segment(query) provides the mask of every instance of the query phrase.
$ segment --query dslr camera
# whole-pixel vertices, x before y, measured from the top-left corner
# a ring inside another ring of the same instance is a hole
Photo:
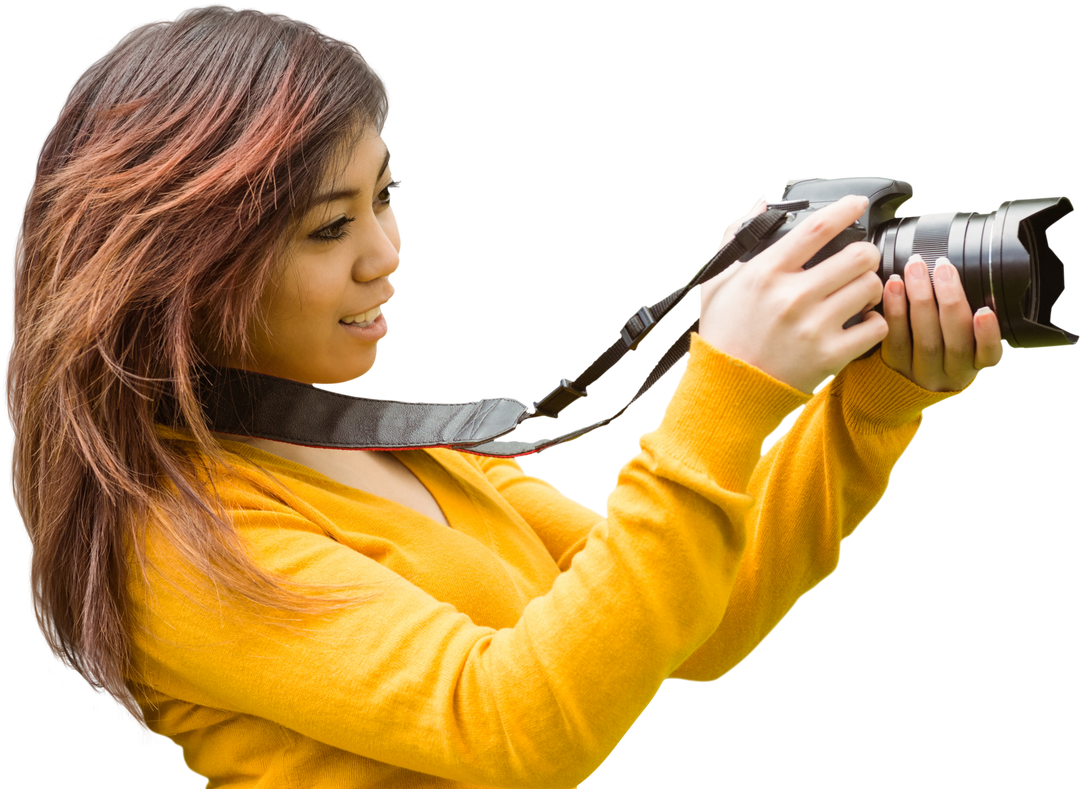
[[[803,266],[812,267],[854,241],[870,241],[882,253],[878,274],[884,283],[894,273],[900,274],[909,257],[918,252],[927,263],[932,279],[936,259],[944,256],[955,266],[973,312],[986,305],[996,313],[1004,339],[1015,348],[1075,344],[1078,337],[1051,324],[1051,308],[1064,288],[1063,265],[1047,244],[1046,229],[1073,209],[1069,199],[1062,197],[1008,201],[989,214],[967,213],[946,213],[900,218],[895,216],[898,207],[913,195],[912,187],[905,182],[881,178],[805,179],[788,183],[781,202],[768,207],[789,212],[785,223],[741,258],[748,261],[818,210],[850,194],[865,195],[870,201],[864,214]],[[856,315],[847,325],[860,321]]]

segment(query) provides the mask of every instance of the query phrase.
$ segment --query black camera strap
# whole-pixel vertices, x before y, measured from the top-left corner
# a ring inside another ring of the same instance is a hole
[[[365,399],[326,391],[307,384],[231,368],[205,367],[198,391],[209,426],[215,432],[325,448],[389,450],[428,447],[445,447],[484,456],[509,457],[531,454],[578,437],[613,421],[669,370],[689,350],[691,333],[699,327],[696,320],[667,351],[631,400],[614,416],[557,437],[534,442],[494,441],[528,419],[539,416],[556,418],[563,409],[588,393],[586,389],[645,338],[653,328],[693,287],[718,275],[742,255],[754,249],[786,220],[786,211],[773,207],[746,223],[734,236],[686,285],[650,307],[643,307],[622,326],[619,339],[575,380],[562,379],[558,387],[534,405],[532,413],[517,400],[502,398],[462,404],[429,404]]]

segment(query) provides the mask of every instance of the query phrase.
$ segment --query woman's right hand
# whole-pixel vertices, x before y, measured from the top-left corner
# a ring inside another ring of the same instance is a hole
[[[889,328],[883,316],[868,309],[881,301],[884,287],[877,273],[881,257],[874,244],[856,241],[807,271],[801,267],[843,229],[855,222],[867,207],[866,197],[848,196],[809,216],[782,239],[746,263],[738,263],[702,286],[702,304],[698,334],[714,348],[762,370],[774,378],[808,394],[826,378],[886,338]],[[864,321],[845,330],[842,325],[859,312]]]

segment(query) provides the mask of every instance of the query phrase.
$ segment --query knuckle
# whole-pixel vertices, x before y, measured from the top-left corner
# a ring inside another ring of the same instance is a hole
[[[880,265],[881,256],[879,251],[875,245],[869,242],[862,241],[852,243],[849,247],[853,252],[858,262],[872,271],[876,272]]]
[[[802,223],[805,233],[809,236],[816,238],[827,235],[831,237],[833,233],[828,217],[816,213],[808,218]]]
[[[945,307],[954,307],[960,305],[965,297],[961,294],[950,288],[943,288],[938,286],[935,291],[935,295],[938,305]]]
[[[931,337],[921,337],[916,344],[916,348],[920,354],[933,358],[942,353],[942,343]]]

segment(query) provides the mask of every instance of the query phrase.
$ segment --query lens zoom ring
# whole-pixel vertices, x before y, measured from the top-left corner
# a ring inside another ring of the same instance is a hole
[[[919,222],[915,229],[915,236],[912,242],[912,253],[921,255],[923,260],[927,260],[927,268],[933,273],[935,259],[948,257],[948,231],[953,225],[954,210],[931,210],[919,216]]]

